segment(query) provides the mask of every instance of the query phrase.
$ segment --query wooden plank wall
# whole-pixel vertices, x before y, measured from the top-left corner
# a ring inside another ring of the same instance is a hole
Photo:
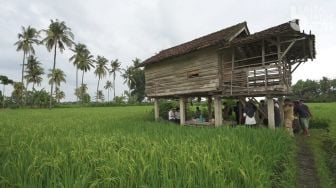
[[[284,62],[277,63],[276,59],[270,59],[266,65],[262,64],[261,58],[255,60],[253,59],[238,63],[234,63],[232,68],[232,49],[228,48],[221,52],[222,73],[223,77],[222,86],[223,89],[222,94],[225,96],[253,96],[271,94],[281,94],[290,92],[291,77],[290,70],[290,66]]]
[[[166,60],[162,62],[150,65],[145,66],[146,92],[147,96],[153,97],[179,95],[194,93],[207,92],[215,91],[219,88],[218,54],[216,48],[208,48],[182,56],[177,58]]]

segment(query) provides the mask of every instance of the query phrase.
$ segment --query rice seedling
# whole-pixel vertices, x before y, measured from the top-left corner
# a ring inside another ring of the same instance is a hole
[[[1,111],[0,134],[0,187],[264,187],[281,186],[285,184],[293,185],[295,181],[295,174],[293,165],[295,148],[295,141],[281,130],[274,131],[267,129],[249,129],[244,127],[232,128],[199,128],[178,126],[163,122],[154,122],[148,116],[151,107],[134,107],[86,108],[76,108],[45,110],[9,110]],[[279,164],[285,167],[279,172]]]

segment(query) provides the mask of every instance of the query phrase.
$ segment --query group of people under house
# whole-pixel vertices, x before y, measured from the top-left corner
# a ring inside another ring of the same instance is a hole
[[[312,116],[312,114],[308,106],[301,100],[292,101],[288,98],[284,100],[282,108],[280,108],[278,100],[273,100],[274,104],[274,123],[276,128],[280,128],[282,126],[288,131],[290,135],[298,134],[302,129],[302,133],[306,136],[309,136],[309,121]],[[268,126],[268,109],[267,105],[264,100],[261,100],[259,104],[256,105],[250,101],[245,103],[245,105],[238,101],[237,101],[235,106],[231,106],[224,102],[223,105],[222,115],[224,122],[232,120],[233,116],[235,119],[235,125],[245,125],[248,127],[257,127],[257,124],[264,126]],[[170,122],[180,123],[180,112],[179,108],[172,108],[168,113],[168,118]],[[207,121],[204,115],[198,106],[197,106],[192,118],[196,122],[202,122]],[[207,119],[209,122],[213,122],[214,118],[208,118]],[[282,122],[281,114],[283,114],[283,120]],[[210,117],[214,117],[212,113]]]

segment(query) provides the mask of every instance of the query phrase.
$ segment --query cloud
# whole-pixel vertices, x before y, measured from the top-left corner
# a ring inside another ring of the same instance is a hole
[[[301,18],[301,29],[307,31],[311,30],[316,35],[317,59],[313,62],[309,62],[301,66],[293,75],[293,81],[309,78],[318,79],[324,76],[335,77],[335,65],[333,58],[335,40],[331,35],[335,33],[336,23],[334,10],[336,6],[336,1],[320,1],[314,0],[309,2],[301,0],[295,2],[288,0],[279,2],[263,0],[257,3],[253,1],[229,1],[213,0],[209,1],[187,0],[182,1],[176,0],[165,1],[161,0],[125,0],[121,1],[117,0],[60,0],[56,1],[48,0],[14,0],[10,1],[2,1],[0,9],[1,14],[0,21],[0,74],[4,74],[15,80],[21,80],[21,74],[22,52],[16,52],[14,44],[17,40],[17,33],[21,31],[21,27],[30,25],[39,29],[47,28],[51,19],[57,18],[65,22],[73,31],[76,41],[86,44],[94,55],[102,55],[111,60],[118,58],[122,63],[123,67],[129,66],[133,58],[137,57],[143,60],[166,48],[185,42],[246,20],[251,33],[277,25],[295,18]],[[57,59],[57,66],[66,72],[67,83],[62,85],[61,89],[65,91],[67,101],[74,100],[75,74],[75,69],[68,59],[72,55],[71,51],[67,50],[62,54],[58,52]],[[52,66],[53,54],[48,52],[44,46],[38,46],[36,54],[47,72]],[[97,79],[92,71],[85,74],[85,82],[89,87],[90,96],[94,95],[96,89]],[[117,96],[127,89],[121,77],[117,76]],[[49,90],[46,75],[42,86]],[[108,77],[101,82],[103,86]],[[7,89],[7,96],[12,90]]]

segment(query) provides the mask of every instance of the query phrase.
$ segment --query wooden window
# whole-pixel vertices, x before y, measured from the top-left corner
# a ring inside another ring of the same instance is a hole
[[[188,71],[187,74],[187,78],[190,79],[200,77],[199,70],[194,70],[192,71]]]

